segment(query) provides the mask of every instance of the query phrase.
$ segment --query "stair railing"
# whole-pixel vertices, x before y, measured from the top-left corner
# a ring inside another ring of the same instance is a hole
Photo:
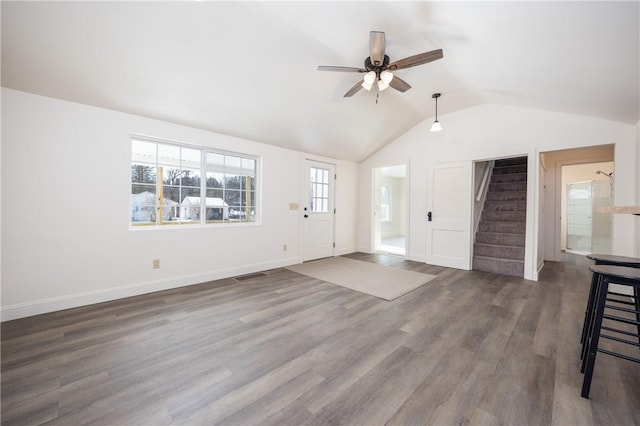
[[[485,188],[487,185],[487,181],[488,183],[495,161],[493,160],[489,162],[489,164],[485,168],[481,184],[476,193],[476,201],[480,201],[484,194],[486,194]]]
[[[475,196],[475,208],[474,227],[473,231],[474,241],[475,243],[475,238],[481,219],[487,192],[488,192],[489,182],[491,177],[495,162],[496,161],[492,160],[487,163],[484,170],[483,175],[480,186],[477,188]]]

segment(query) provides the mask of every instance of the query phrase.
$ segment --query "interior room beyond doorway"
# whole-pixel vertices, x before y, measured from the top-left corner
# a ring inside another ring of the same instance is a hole
[[[406,256],[406,165],[389,166],[374,169],[374,192],[375,196],[373,237],[375,252],[383,252],[402,256]]]

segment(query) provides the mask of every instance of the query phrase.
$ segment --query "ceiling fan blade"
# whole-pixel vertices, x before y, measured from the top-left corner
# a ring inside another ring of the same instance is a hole
[[[405,81],[396,76],[394,76],[394,78],[389,82],[389,86],[401,92],[405,92],[411,88],[412,86],[410,85]]]
[[[320,71],[346,72],[350,72],[365,73],[368,71],[362,68],[351,67],[335,66],[319,66],[316,68]]]
[[[386,69],[391,71],[408,68],[424,64],[443,58],[443,53],[442,49],[439,49],[428,52],[426,52],[408,57],[394,62],[390,64]]]
[[[370,57],[371,63],[375,66],[381,66],[384,61],[386,42],[385,33],[378,31],[370,31]]]
[[[350,90],[345,93],[344,97],[351,97],[361,89],[362,89],[362,81],[360,81],[353,86]]]

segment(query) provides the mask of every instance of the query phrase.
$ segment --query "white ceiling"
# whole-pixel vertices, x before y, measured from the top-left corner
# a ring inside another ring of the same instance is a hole
[[[640,119],[640,3],[636,2],[210,2],[2,2],[2,86],[33,93],[141,115],[298,150],[359,162],[421,121],[434,115],[433,92],[441,92],[439,116],[480,104],[494,103],[585,115],[634,124]],[[368,53],[368,39],[370,30],[386,31],[387,51],[392,61],[437,48],[444,49],[444,59],[396,73],[414,87],[405,94],[389,89],[381,93],[376,105],[376,91],[361,91],[349,99],[341,96],[361,78],[359,74],[318,72],[317,65],[361,66]]]

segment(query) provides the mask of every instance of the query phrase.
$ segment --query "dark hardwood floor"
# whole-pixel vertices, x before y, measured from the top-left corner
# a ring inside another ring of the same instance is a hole
[[[116,425],[145,424],[323,425],[328,424],[374,425],[457,424],[516,425],[640,425],[640,369],[637,364],[600,354],[597,359],[590,400],[580,398],[579,340],[590,277],[584,260],[570,256],[564,263],[547,262],[538,282],[481,272],[460,271],[403,260],[393,256],[356,253],[348,257],[438,275],[436,279],[391,303],[282,269],[266,271],[266,276],[242,281],[228,279],[2,323],[1,402],[2,424]]]

